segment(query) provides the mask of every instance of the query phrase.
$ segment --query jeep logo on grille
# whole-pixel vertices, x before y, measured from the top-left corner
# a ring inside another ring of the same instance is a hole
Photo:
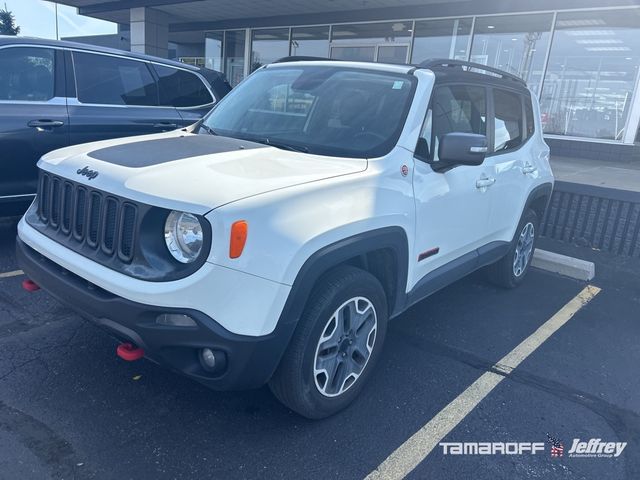
[[[86,166],[84,168],[80,169],[77,170],[77,174],[84,176],[85,176],[90,180],[91,180],[95,178],[100,174],[96,171],[88,168],[90,167]]]

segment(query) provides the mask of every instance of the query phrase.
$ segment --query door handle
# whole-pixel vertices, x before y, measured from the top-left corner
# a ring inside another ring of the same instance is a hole
[[[496,182],[496,178],[481,178],[476,181],[476,188],[481,189],[481,190],[486,189],[491,186]]]
[[[178,127],[178,125],[174,123],[164,123],[160,122],[153,125],[153,128],[160,129],[177,129]]]
[[[28,127],[36,128],[40,131],[47,129],[50,129],[60,127],[64,125],[64,121],[54,120],[32,120],[27,123]]]
[[[535,173],[538,169],[535,165],[533,165],[528,162],[523,166],[522,171],[524,175]]]

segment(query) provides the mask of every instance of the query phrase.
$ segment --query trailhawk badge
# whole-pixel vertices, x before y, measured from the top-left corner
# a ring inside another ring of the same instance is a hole
[[[88,168],[90,167],[86,166],[84,168],[80,169],[77,170],[77,174],[84,176],[85,176],[90,180],[91,180],[95,178],[100,174],[96,171]]]

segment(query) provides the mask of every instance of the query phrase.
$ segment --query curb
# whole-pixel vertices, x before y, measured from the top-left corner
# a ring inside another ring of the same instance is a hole
[[[591,281],[595,276],[595,263],[543,250],[536,249],[532,261],[531,265],[537,268],[555,273],[582,281]]]

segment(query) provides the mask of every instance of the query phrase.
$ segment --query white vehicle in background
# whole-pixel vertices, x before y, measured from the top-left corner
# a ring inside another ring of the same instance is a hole
[[[312,419],[328,416],[347,406],[363,388],[381,353],[388,321],[437,290],[484,266],[491,280],[508,288],[521,284],[529,268],[541,220],[554,186],[536,100],[520,78],[488,67],[450,60],[431,61],[419,66],[285,59],[259,69],[215,106],[202,121],[187,129],[141,137],[105,141],[57,150],[40,159],[39,196],[19,225],[18,259],[30,279],[123,341],[117,351],[123,359],[149,358],[215,389],[255,388],[267,383],[278,399],[295,411]]]

